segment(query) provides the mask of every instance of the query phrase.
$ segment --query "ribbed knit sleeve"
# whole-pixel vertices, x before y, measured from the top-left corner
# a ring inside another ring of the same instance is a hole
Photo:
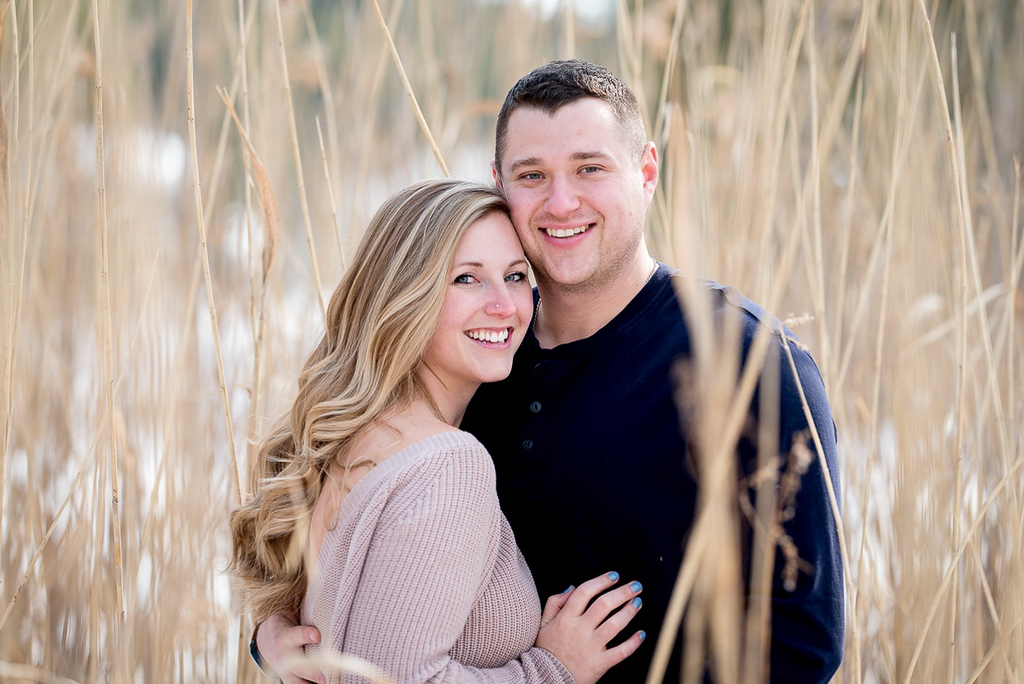
[[[539,603],[531,577],[517,583],[507,564],[509,541],[516,560],[522,561],[498,504],[491,458],[479,443],[464,433],[445,433],[420,442],[426,450],[412,458],[400,451],[409,463],[384,479],[361,504],[357,520],[325,538],[318,564],[324,590],[338,586],[333,596],[327,591],[317,597],[319,625],[335,650],[368,659],[401,683],[573,683],[571,675],[551,653],[531,646],[539,626],[536,611],[522,625],[522,605],[535,606]],[[492,667],[476,667],[451,655],[466,651],[466,643],[474,651],[466,661],[491,664],[498,655],[502,663]],[[485,605],[485,619],[481,625],[481,604]],[[362,681],[349,676],[341,681]]]

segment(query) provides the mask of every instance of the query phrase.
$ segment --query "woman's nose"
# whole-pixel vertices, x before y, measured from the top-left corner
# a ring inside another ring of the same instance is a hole
[[[485,307],[487,313],[495,316],[506,317],[512,314],[515,310],[514,302],[507,287],[503,285],[498,285],[491,294],[490,300]]]

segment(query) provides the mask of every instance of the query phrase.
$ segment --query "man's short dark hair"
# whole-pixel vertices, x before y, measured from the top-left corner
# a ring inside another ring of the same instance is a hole
[[[521,78],[509,91],[497,117],[495,144],[495,162],[499,175],[506,147],[508,123],[512,113],[520,107],[536,108],[552,115],[562,107],[586,98],[595,98],[603,101],[609,105],[616,119],[622,127],[626,144],[640,159],[646,142],[646,136],[641,111],[636,97],[626,84],[605,67],[581,60],[556,60],[537,68]]]

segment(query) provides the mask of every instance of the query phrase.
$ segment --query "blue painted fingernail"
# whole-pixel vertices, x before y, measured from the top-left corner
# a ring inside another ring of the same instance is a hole
[[[635,592],[640,592],[642,589],[642,585],[639,581],[634,581],[630,586],[631,590]]]
[[[619,573],[613,571],[608,574],[608,578],[612,581],[614,582],[619,580]]]
[[[642,642],[646,637],[646,633],[645,632],[641,630],[639,633],[639,637]]]
[[[570,585],[561,593],[566,594],[564,593],[569,593],[574,587],[573,585]]]
[[[632,604],[635,608],[639,609],[642,603],[642,599],[639,597],[637,597],[633,599]]]

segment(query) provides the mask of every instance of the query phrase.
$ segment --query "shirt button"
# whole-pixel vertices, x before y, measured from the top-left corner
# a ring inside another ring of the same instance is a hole
[[[524,449],[528,450],[532,449],[534,444],[532,440],[531,439],[527,439],[523,441],[522,445]]]
[[[530,410],[534,413],[539,413],[542,408],[541,402],[535,401],[530,404]]]

